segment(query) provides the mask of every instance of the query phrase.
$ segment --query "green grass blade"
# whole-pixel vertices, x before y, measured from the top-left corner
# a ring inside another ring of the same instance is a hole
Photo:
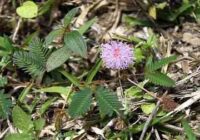
[[[89,72],[86,80],[86,84],[91,84],[92,81],[95,76],[99,70],[103,62],[101,59],[99,59],[94,66]]]

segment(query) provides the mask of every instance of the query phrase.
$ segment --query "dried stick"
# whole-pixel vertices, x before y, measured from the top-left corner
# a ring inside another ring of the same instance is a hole
[[[159,106],[161,102],[160,100],[159,100],[156,105],[156,107],[155,107],[150,115],[147,120],[145,124],[141,135],[140,136],[139,140],[143,140],[146,132],[148,128],[148,127],[150,124],[152,120],[156,114],[158,110]]]
[[[22,22],[22,18],[19,18],[18,23],[17,21],[17,25],[15,29],[12,37],[12,41],[15,42],[17,34],[19,30],[21,22]]]

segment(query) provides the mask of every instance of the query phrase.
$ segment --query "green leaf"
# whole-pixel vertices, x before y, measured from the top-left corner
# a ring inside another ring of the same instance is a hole
[[[11,41],[7,36],[1,37],[0,35],[0,56],[5,56],[12,53],[14,49],[12,45]]]
[[[124,91],[125,95],[128,97],[141,98],[143,97],[142,91],[139,87],[133,86],[129,88]]]
[[[34,139],[32,135],[27,133],[13,133],[15,134],[10,134],[6,136],[4,140],[33,140]]]
[[[144,99],[149,100],[153,100],[155,98],[149,95],[150,94],[145,93],[143,96]]]
[[[38,14],[38,7],[34,2],[30,1],[27,1],[23,3],[22,6],[18,7],[16,11],[19,16],[23,18],[33,18],[37,16]]]
[[[23,46],[26,46],[30,44],[33,39],[37,38],[39,34],[39,30],[36,31],[32,33],[27,36],[26,37],[23,41]]]
[[[42,92],[53,93],[59,93],[64,99],[68,99],[66,98],[70,95],[67,95],[70,93],[71,89],[71,87],[56,86],[51,86],[53,87],[48,87],[39,89],[38,91]]]
[[[51,54],[47,60],[46,66],[47,72],[49,72],[59,67],[67,61],[67,60],[70,56],[70,51],[67,49],[69,48],[63,47],[61,48],[60,48],[55,51]]]
[[[34,120],[34,126],[36,131],[41,131],[45,125],[45,119],[44,118],[40,118],[36,120]]]
[[[176,21],[179,16],[183,15],[187,15],[191,13],[192,10],[193,12],[193,5],[192,3],[188,3],[182,2],[182,5],[179,7],[175,9],[166,11],[165,10],[161,11],[161,10],[157,13],[161,15],[159,16],[161,19],[173,22]]]
[[[39,89],[39,91],[51,93],[55,93],[66,94],[64,93],[69,92],[70,88],[70,87],[56,86],[51,86],[53,87],[48,87]]]
[[[142,111],[147,115],[151,114],[153,110],[156,106],[155,103],[150,103],[148,104],[142,104],[141,107]]]
[[[149,82],[151,82],[158,85],[169,87],[171,87],[175,85],[175,82],[165,74],[158,72],[154,72],[150,73],[146,73],[145,76],[145,77],[151,81]]]
[[[39,7],[39,10],[38,15],[42,15],[46,13],[52,8],[54,3],[55,3],[56,0],[49,0],[45,1],[44,3],[41,4],[43,5]]]
[[[29,45],[29,51],[22,50],[20,51],[15,51],[14,55],[13,56],[13,60],[16,65],[20,68],[34,77],[37,77],[42,78],[42,75],[45,73],[46,69],[46,65],[47,57],[48,57],[51,50],[48,49],[43,46],[43,42],[38,38],[36,37],[35,39],[34,37]]]
[[[63,36],[64,32],[64,29],[62,28],[58,29],[56,29],[50,32],[45,38],[45,45],[46,47],[50,45],[53,41],[54,40],[59,37]]]
[[[10,109],[12,105],[12,103],[8,96],[6,94],[5,95],[3,90],[2,90],[0,90],[0,117],[4,119],[7,118],[10,113]]]
[[[136,60],[136,62],[139,62],[137,63],[141,62],[142,62],[142,61],[145,57],[143,54],[142,49],[140,48],[135,48],[134,51],[135,56]]]
[[[200,21],[200,6],[199,6],[195,8],[194,12],[196,21],[197,21],[199,25]]]
[[[25,113],[19,106],[16,106],[13,108],[12,115],[13,122],[16,127],[24,132],[26,132],[30,131],[33,127],[33,122],[31,120],[31,116]]]
[[[7,77],[0,75],[0,87],[4,87],[8,82]]]
[[[167,57],[157,61],[149,65],[148,65],[147,69],[149,70],[147,71],[151,71],[149,72],[157,70],[161,68],[167,64],[176,60],[177,57],[175,55],[173,56]]]
[[[18,100],[22,103],[26,96],[29,92],[31,89],[33,85],[33,83],[30,84],[30,85],[23,89],[23,90],[18,98]]]
[[[62,70],[58,71],[65,76],[68,80],[76,86],[80,88],[81,88],[81,85],[79,80],[74,76],[66,71]]]
[[[168,4],[167,2],[162,2],[157,4],[156,3],[156,8],[159,9],[163,10]]]
[[[70,103],[69,109],[68,111],[70,116],[74,118],[79,116],[82,115],[88,111],[91,105],[92,101],[92,92],[89,88],[85,88],[78,92],[73,95],[71,105]]]
[[[57,101],[57,98],[53,98],[48,100],[44,103],[43,103],[39,110],[39,114],[42,115],[45,113],[45,112],[51,105],[56,99]]]
[[[191,8],[192,8],[192,4],[188,3],[183,3],[181,7],[180,7],[174,12],[168,15],[169,20],[171,21],[175,21],[178,17],[179,16]]]
[[[102,64],[102,61],[103,60],[99,59],[91,70],[89,71],[86,81],[87,84],[91,84],[92,81],[95,76],[99,70]]]
[[[150,15],[153,19],[157,19],[157,12],[156,7],[157,6],[153,5],[149,7],[148,11],[149,17]]]
[[[193,132],[193,131],[186,120],[184,120],[186,119],[182,120],[182,124],[186,135],[188,138],[188,140],[196,140],[196,137],[194,133]]]
[[[64,26],[67,27],[70,23],[77,13],[79,9],[77,8],[75,8],[71,10],[65,15],[64,20]]]
[[[99,108],[100,112],[102,116],[108,115],[112,115],[115,110],[118,114],[120,107],[121,109],[121,103],[119,102],[116,94],[110,91],[109,90],[102,87],[98,87],[96,91],[96,95],[95,93],[96,97],[95,95]]]
[[[124,19],[126,23],[130,26],[137,26],[135,25],[144,26],[151,26],[151,22],[147,21],[149,20],[144,20],[134,17],[128,16],[124,16]]]
[[[97,20],[96,16],[95,18],[92,19],[83,24],[80,28],[79,26],[78,32],[82,35],[94,24]]]
[[[85,58],[86,58],[87,54],[87,46],[83,38],[79,32],[77,31],[71,31],[73,32],[66,33],[64,37],[64,44],[65,42],[64,47],[65,47],[69,49],[76,54],[81,56]]]

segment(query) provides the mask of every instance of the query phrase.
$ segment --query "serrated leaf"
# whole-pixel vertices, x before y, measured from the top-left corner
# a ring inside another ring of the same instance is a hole
[[[47,72],[49,72],[59,67],[67,61],[67,60],[70,56],[70,52],[68,48],[64,47],[61,48],[55,51],[51,54],[47,60],[46,66]]]
[[[177,57],[175,55],[173,56],[167,57],[157,61],[148,65],[147,67],[148,71],[153,71],[157,70],[161,68],[167,64],[176,60]]]
[[[108,115],[112,115],[114,111],[119,112],[119,110],[121,107],[121,103],[120,103],[116,94],[110,91],[109,90],[102,87],[98,87],[96,91],[95,98],[96,96],[97,103],[99,107],[100,112],[102,116]]]
[[[24,132],[26,132],[30,131],[33,127],[33,123],[31,119],[31,116],[25,113],[19,106],[16,106],[13,108],[12,115],[13,122],[16,127]]]
[[[0,90],[0,117],[4,119],[7,118],[10,113],[10,109],[12,105],[12,102],[11,101],[6,94],[5,95],[3,90]]]
[[[77,13],[78,12],[78,8],[75,8],[71,10],[65,15],[64,20],[64,26],[67,27],[70,23]]]
[[[88,88],[86,88],[78,92],[73,95],[71,105],[70,103],[69,109],[68,111],[70,116],[74,118],[82,115],[88,111],[91,105],[92,101],[92,91]]]
[[[141,107],[142,111],[147,115],[151,114],[153,110],[156,106],[155,103],[150,103],[148,104],[142,104]]]
[[[194,133],[193,132],[193,131],[186,120],[184,120],[186,119],[182,120],[182,123],[186,136],[187,134],[188,140],[196,140],[196,137]]]
[[[15,134],[10,134],[6,136],[4,140],[33,140],[34,139],[32,135],[27,133],[13,133]]]
[[[73,32],[66,33],[64,37],[64,47],[68,48],[70,50],[76,54],[81,56],[85,58],[87,57],[87,46],[83,38],[79,32],[77,31],[71,31]]]
[[[16,65],[20,68],[24,70],[26,72],[30,74],[34,77],[37,78],[35,77],[42,79],[43,76],[46,70],[46,64],[47,58],[50,52],[50,50],[46,48],[44,48],[43,43],[40,39],[36,37],[35,39],[34,37],[29,45],[29,51],[22,50],[20,51],[15,51],[15,52],[13,56],[13,60]]]
[[[33,18],[37,16],[38,14],[38,7],[34,2],[30,1],[27,1],[23,3],[22,6],[18,7],[16,11],[19,16],[23,18]]]
[[[78,32],[82,35],[94,24],[97,20],[96,16],[95,18],[92,19],[83,24],[80,28],[79,26]]]
[[[144,76],[150,80],[150,82],[151,82],[158,85],[169,87],[171,87],[175,85],[175,82],[165,74],[158,72],[151,72],[153,73],[149,73]]]

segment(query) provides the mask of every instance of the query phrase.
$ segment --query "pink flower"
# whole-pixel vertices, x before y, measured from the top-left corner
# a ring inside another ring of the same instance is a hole
[[[129,65],[133,64],[134,57],[133,53],[133,49],[127,44],[122,42],[115,41],[111,41],[105,44],[102,44],[102,48],[101,57],[104,63],[107,68],[116,69],[125,69],[129,67]]]

